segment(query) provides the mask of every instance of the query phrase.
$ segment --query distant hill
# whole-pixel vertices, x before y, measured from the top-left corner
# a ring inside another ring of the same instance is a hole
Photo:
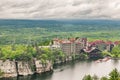
[[[5,19],[1,19],[0,22],[0,42],[3,44],[9,43],[10,44],[14,42],[15,43],[26,43],[31,41],[32,40],[38,41],[39,42],[44,40],[48,40],[57,37],[61,38],[76,37],[87,37],[91,39],[108,39],[113,40],[120,39],[120,20],[17,20]]]
[[[111,25],[109,24],[113,25],[117,25],[115,24],[120,25],[120,20],[73,20],[75,19],[71,20],[26,20],[22,19],[24,20],[20,19],[0,19],[0,25],[21,25],[36,24],[40,24],[38,25],[42,24],[40,25],[51,24],[67,24],[82,25],[99,25],[97,24],[102,25],[100,24],[105,25]]]

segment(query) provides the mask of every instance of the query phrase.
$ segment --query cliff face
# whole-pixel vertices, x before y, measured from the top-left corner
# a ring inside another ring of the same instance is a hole
[[[46,61],[46,64],[41,64],[43,63],[39,60],[34,60],[34,62],[29,64],[29,62],[18,61],[14,61],[6,60],[7,61],[0,60],[0,69],[2,73],[3,71],[3,75],[0,75],[0,77],[15,77],[19,75],[24,75],[22,76],[34,74],[35,72],[37,73],[41,73],[45,72],[50,71],[53,69],[52,64],[50,61]],[[32,67],[35,68],[35,69],[32,69]],[[34,70],[36,69],[36,71]]]
[[[52,63],[50,61],[46,61],[46,63],[44,64],[39,60],[35,60],[36,72],[36,73],[40,73],[50,71],[53,69]]]
[[[6,77],[13,77],[17,76],[17,73],[15,61],[5,60],[7,61],[0,60],[0,69],[3,73],[3,75],[1,76]]]
[[[48,61],[47,61],[45,69],[45,73],[46,71],[50,71],[53,70],[52,62]]]
[[[32,70],[29,64],[27,63],[29,62],[25,62],[19,61],[17,63],[17,70],[18,68],[17,72],[18,70],[18,75],[30,75],[34,73],[33,71],[32,73]],[[31,65],[33,65],[32,63]]]

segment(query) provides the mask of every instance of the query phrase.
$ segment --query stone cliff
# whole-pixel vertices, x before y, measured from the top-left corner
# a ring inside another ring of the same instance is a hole
[[[6,77],[13,77],[17,76],[17,73],[15,61],[5,60],[7,61],[0,60],[0,69],[3,73],[3,75],[1,76]]]
[[[44,64],[39,60],[34,60],[34,63],[32,63],[21,61],[10,61],[9,59],[7,60],[3,61],[5,60],[0,60],[0,71],[4,74],[0,75],[0,77],[15,77],[19,75],[25,76],[26,75],[31,75],[35,73],[41,73],[45,72],[50,71],[53,69],[53,66],[51,62],[50,61],[46,61],[46,63]],[[35,67],[35,69],[32,69],[32,67]]]
[[[43,64],[40,60],[35,60],[36,72],[36,73],[40,73],[50,71],[53,69],[52,63],[49,61],[45,61],[47,62]]]
[[[34,73],[31,68],[30,65],[34,65],[32,64],[29,65],[28,62],[18,61],[17,63],[17,67],[18,75],[30,75]]]

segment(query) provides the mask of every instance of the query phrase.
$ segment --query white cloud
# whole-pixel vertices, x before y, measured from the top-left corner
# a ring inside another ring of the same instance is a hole
[[[57,19],[66,18],[77,18],[82,19],[89,18],[87,19],[99,18],[116,19],[120,19],[120,0],[0,0],[0,18],[10,18],[25,19],[38,19],[59,18]]]

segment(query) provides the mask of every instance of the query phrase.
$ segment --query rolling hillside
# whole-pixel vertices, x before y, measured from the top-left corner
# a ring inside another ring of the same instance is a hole
[[[33,42],[39,42],[37,43],[48,41],[52,39],[53,38],[61,38],[78,37],[88,37],[89,40],[101,39],[108,40],[120,40],[120,21],[118,20],[12,20],[8,19],[10,20],[0,20],[0,43],[3,44],[14,44],[12,43],[19,44],[23,44],[21,43],[29,44]]]

